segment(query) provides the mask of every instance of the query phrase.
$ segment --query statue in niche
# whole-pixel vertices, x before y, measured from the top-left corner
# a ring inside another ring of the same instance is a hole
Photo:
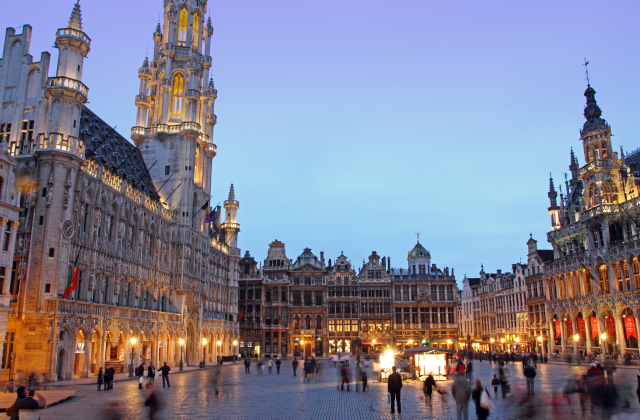
[[[94,227],[96,228],[99,226],[101,218],[102,213],[100,209],[101,208],[97,208],[94,214]]]
[[[46,204],[49,207],[51,205],[53,196],[53,190],[54,190],[53,186],[49,186],[51,187],[47,188],[46,201],[47,199]]]
[[[111,217],[108,213],[107,215],[106,222],[106,227],[105,231],[107,235],[109,235],[111,224]]]
[[[141,248],[143,244],[144,238],[144,230],[142,229],[139,230],[138,246]]]
[[[119,222],[118,231],[118,237],[119,239],[123,237],[125,230],[125,224],[122,220]]]

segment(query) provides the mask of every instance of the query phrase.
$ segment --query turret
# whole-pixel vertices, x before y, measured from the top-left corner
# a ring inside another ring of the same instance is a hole
[[[147,127],[147,115],[150,104],[150,99],[148,93],[148,83],[151,79],[151,72],[148,58],[146,56],[142,66],[138,71],[138,76],[140,81],[139,88],[139,93],[136,97],[135,102],[137,109],[136,127]]]
[[[578,178],[579,176],[579,164],[577,159],[574,153],[573,148],[571,148],[570,155],[570,164],[569,168],[571,172],[571,179],[573,180]]]
[[[550,206],[548,209],[549,213],[551,216],[551,221],[552,229],[557,229],[560,227],[559,214],[559,208],[557,204],[557,198],[558,194],[555,189],[552,177],[550,173],[549,190],[548,195],[550,202]]]
[[[226,236],[225,241],[230,247],[237,248],[237,234],[240,230],[240,226],[237,222],[237,211],[239,207],[239,202],[235,198],[234,186],[231,183],[228,199],[224,203],[226,214],[225,222],[223,226]]]
[[[82,31],[82,21],[80,5],[76,3],[71,14],[67,27],[59,29],[56,35],[55,46],[59,51],[56,77],[50,78],[45,95],[49,103],[47,120],[47,127],[48,133],[58,133],[65,137],[69,136],[78,137],[79,124],[81,110],[87,100],[88,89],[82,82],[83,61],[89,52],[91,39]],[[67,105],[70,101],[72,106]]]

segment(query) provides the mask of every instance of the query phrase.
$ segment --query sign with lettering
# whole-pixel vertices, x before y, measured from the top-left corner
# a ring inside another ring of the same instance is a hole
[[[633,315],[626,315],[624,318],[624,322],[626,335],[626,339],[628,339],[633,336],[634,338],[638,339],[638,337],[636,327],[635,320]]]
[[[592,338],[594,339],[598,337],[599,335],[598,321],[596,317],[590,317],[591,328]]]
[[[559,320],[557,319],[555,319],[555,337],[556,339],[560,337],[561,335],[561,325]]]
[[[586,327],[585,322],[583,318],[578,318],[577,323],[578,321],[578,332],[581,338],[582,337],[586,337]]]

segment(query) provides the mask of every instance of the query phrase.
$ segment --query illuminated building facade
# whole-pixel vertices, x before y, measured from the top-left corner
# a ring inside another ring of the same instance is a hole
[[[550,335],[549,352],[579,354],[638,352],[638,317],[640,313],[640,245],[638,219],[640,212],[639,182],[640,154],[637,150],[625,156],[621,147],[620,153],[614,151],[610,125],[601,117],[602,112],[595,99],[595,90],[589,85],[584,93],[586,100],[584,112],[586,120],[580,132],[581,149],[586,163],[581,167],[572,149],[570,156],[570,179],[565,180],[565,194],[560,190],[560,202],[552,179],[548,195],[550,201],[551,231],[546,235],[553,248],[553,259],[544,264],[544,293],[546,300],[548,330]]]
[[[181,359],[189,364],[237,353],[237,264],[240,254],[237,243],[239,205],[232,186],[224,205],[225,221],[213,236],[200,208],[208,198],[211,187],[211,162],[216,150],[212,140],[214,123],[213,104],[217,93],[209,79],[211,23],[204,24],[207,1],[188,0],[179,4],[164,0],[164,33],[159,25],[154,34],[153,56],[137,71],[141,86],[136,97],[137,119],[131,135],[136,147],[85,106],[89,90],[82,82],[84,63],[92,41],[83,30],[80,4],[75,4],[67,26],[56,31],[55,46],[59,51],[56,76],[48,78],[50,55],[46,51],[36,63],[28,52],[32,29],[26,24],[19,35],[9,27],[0,68],[0,96],[3,100],[0,128],[15,165],[15,182],[7,178],[6,190],[17,189],[8,202],[20,211],[19,220],[12,225],[16,250],[12,262],[3,254],[2,264],[11,265],[12,286],[2,291],[10,294],[11,310],[3,336],[2,381],[12,373],[40,372],[55,380],[96,375],[99,366],[112,366],[121,371],[144,360],[177,366]],[[78,288],[62,300],[72,266],[77,259],[79,268]]]
[[[537,241],[531,237],[527,242],[528,252],[528,260],[525,271],[526,300],[528,316],[527,325],[529,332],[529,341],[531,350],[539,354],[548,354],[549,324],[547,320],[547,303],[545,283],[545,270],[547,265],[553,262],[554,258],[552,250],[539,250],[537,247]]]

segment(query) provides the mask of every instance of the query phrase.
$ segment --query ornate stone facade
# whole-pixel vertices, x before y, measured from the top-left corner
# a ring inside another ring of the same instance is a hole
[[[4,98],[0,125],[16,164],[14,204],[20,212],[12,274],[11,305],[3,351],[16,353],[13,363],[3,363],[2,379],[28,371],[47,373],[54,381],[95,374],[98,366],[113,365],[120,370],[144,360],[176,366],[182,357],[189,364],[237,353],[238,328],[237,315],[238,207],[233,185],[224,204],[225,220],[221,222],[222,209],[203,211],[209,201],[212,159],[215,155],[213,105],[217,92],[209,81],[211,24],[204,25],[207,1],[191,0],[180,3],[164,1],[164,34],[159,25],[154,35],[154,55],[138,72],[141,88],[136,100],[138,119],[131,133],[137,148],[86,107],[88,89],[82,82],[83,61],[90,49],[91,40],[83,31],[79,4],[75,5],[67,27],[58,30],[55,41],[59,56],[56,77],[48,78],[49,54],[44,52],[40,62],[34,62],[28,52],[32,28],[26,25],[20,35],[9,27],[0,68],[0,98]],[[78,288],[66,299],[62,299],[74,261],[79,265]]]

